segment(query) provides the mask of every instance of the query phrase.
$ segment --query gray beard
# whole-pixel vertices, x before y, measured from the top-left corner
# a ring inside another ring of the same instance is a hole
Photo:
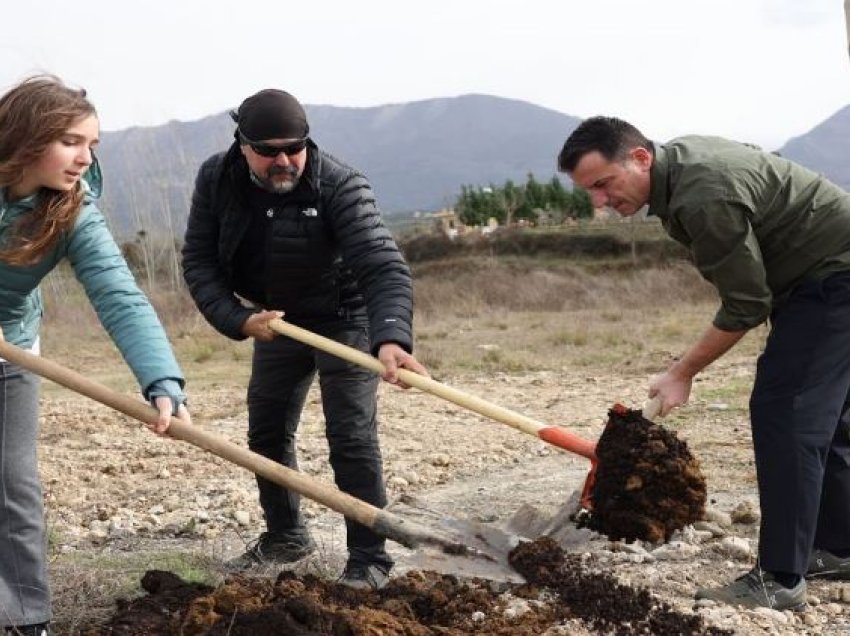
[[[299,178],[294,178],[296,179],[274,183],[271,179],[261,177],[252,170],[249,169],[249,172],[251,180],[255,185],[268,192],[276,194],[285,194],[290,192],[295,189],[299,182]]]

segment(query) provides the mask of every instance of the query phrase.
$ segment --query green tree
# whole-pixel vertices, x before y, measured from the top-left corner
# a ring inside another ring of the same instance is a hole
[[[589,193],[585,190],[577,186],[574,186],[572,192],[572,216],[576,218],[592,218],[594,209],[592,203]]]
[[[530,209],[550,209],[551,203],[548,198],[546,188],[536,180],[533,174],[529,173],[524,187],[525,193],[524,201],[526,206]]]
[[[560,211],[565,216],[571,208],[572,200],[572,195],[564,186],[562,182],[556,174],[547,185],[545,189],[547,198],[551,209]]]

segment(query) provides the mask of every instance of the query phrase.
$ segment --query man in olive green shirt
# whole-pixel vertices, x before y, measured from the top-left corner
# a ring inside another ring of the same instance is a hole
[[[768,320],[772,328],[759,362],[749,405],[762,515],[758,566],[724,587],[699,590],[696,597],[741,605],[795,610],[806,604],[806,577],[850,578],[850,274],[850,194],[820,176],[788,160],[755,147],[714,137],[683,136],[663,145],[652,143],[634,126],[617,118],[595,117],[584,121],[568,138],[558,158],[559,168],[590,193],[595,207],[609,206],[623,216],[631,216],[647,204],[671,237],[688,247],[701,274],[718,289],[721,305],[708,329],[682,357],[650,384],[649,396],[660,398],[662,416],[688,400],[694,376],[736,344],[748,330]]]

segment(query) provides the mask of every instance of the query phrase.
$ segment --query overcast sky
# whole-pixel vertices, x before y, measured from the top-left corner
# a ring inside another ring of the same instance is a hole
[[[774,148],[805,132],[850,103],[850,69],[842,0],[432,0],[423,3],[400,0],[268,0],[148,0],[144,2],[36,0],[3,3],[0,43],[0,89],[4,90],[32,72],[48,71],[89,90],[105,130],[163,123],[171,119],[194,120],[236,106],[247,95],[266,86],[284,88],[306,103],[361,107],[477,92],[520,99],[575,116],[614,114],[628,119],[658,141],[689,132],[717,134]]]

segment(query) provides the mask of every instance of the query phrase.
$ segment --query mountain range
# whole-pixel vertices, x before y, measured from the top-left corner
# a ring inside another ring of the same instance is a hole
[[[362,108],[305,105],[311,128],[311,137],[325,150],[365,173],[375,189],[380,206],[387,216],[416,211],[433,211],[453,204],[463,185],[502,185],[508,178],[523,184],[530,173],[539,181],[548,181],[556,173],[555,158],[564,140],[582,119],[519,100],[476,94]],[[117,236],[125,238],[140,231],[182,236],[196,173],[203,160],[232,144],[234,125],[227,111],[192,122],[173,121],[157,127],[139,127],[103,133],[98,153],[105,173],[105,189],[102,206]],[[850,166],[845,158],[850,132],[850,105],[804,135],[790,140],[779,152],[829,176],[845,188],[850,188]]]

